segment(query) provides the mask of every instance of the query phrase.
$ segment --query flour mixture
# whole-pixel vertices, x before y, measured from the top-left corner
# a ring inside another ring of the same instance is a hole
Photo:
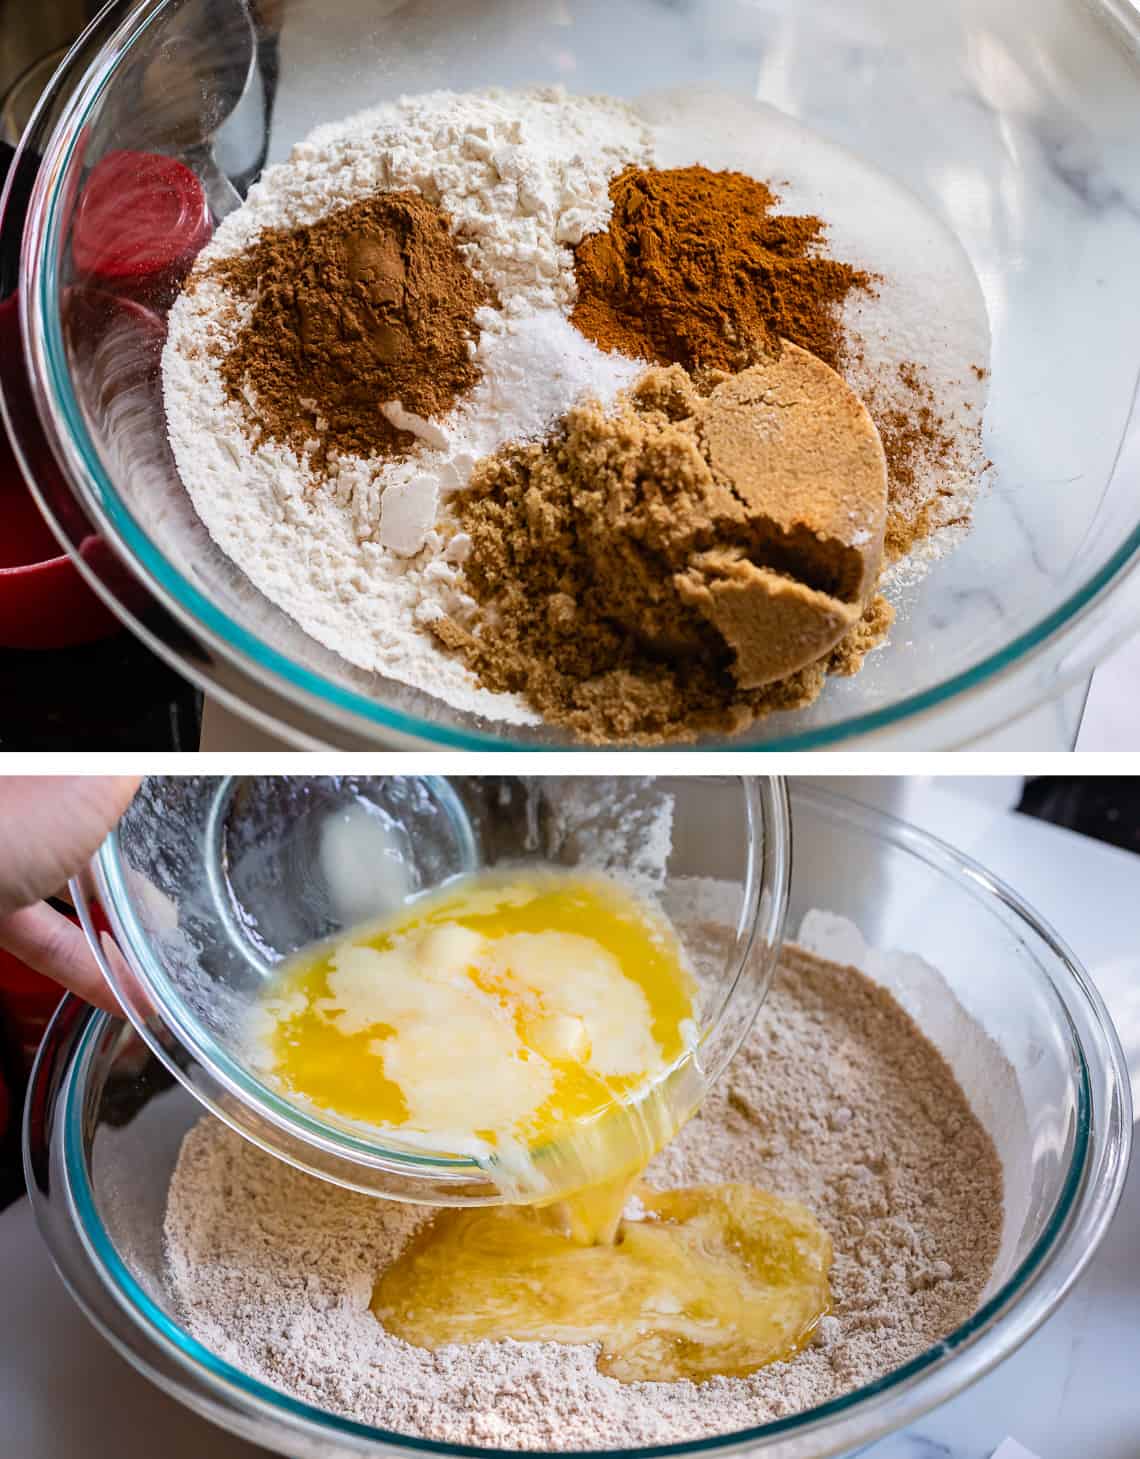
[[[245,1371],[308,1402],[366,1423],[437,1440],[527,1449],[609,1448],[680,1441],[755,1425],[825,1402],[889,1372],[942,1338],[976,1309],[998,1251],[1003,1219],[1002,1171],[994,1147],[939,1054],[888,993],[854,970],[789,947],[757,1027],[697,1116],[649,1167],[646,1181],[659,1192],[716,1182],[748,1182],[813,1211],[832,1245],[831,1311],[818,1322],[808,1348],[743,1377],[657,1382],[624,1381],[603,1369],[598,1342],[482,1341],[430,1350],[393,1334],[373,1312],[385,1307],[384,1277],[435,1213],[344,1191],[289,1168],[207,1117],[187,1135],[169,1193],[165,1227],[171,1285],[193,1337]],[[724,926],[686,924],[686,943],[698,964],[723,952]],[[653,1221],[656,1196],[631,1199],[623,1221],[634,1234]]]
[[[488,630],[505,619],[460,506],[474,473],[506,449],[564,439],[567,414],[584,403],[610,413],[654,363],[694,371],[697,389],[780,352],[785,337],[838,371],[869,411],[881,441],[887,492],[865,545],[886,590],[964,531],[980,470],[979,442],[989,344],[985,307],[968,260],[949,231],[892,181],[774,110],[722,94],[683,93],[624,103],[551,91],[417,95],[320,129],[262,178],[205,249],[172,313],[163,367],[169,434],[182,479],[210,534],[262,592],[342,657],[494,722],[563,723],[586,739],[674,739],[744,727],[760,714],[811,702],[829,673],[851,673],[888,630],[890,610],[863,585],[845,596],[817,572],[811,543],[821,539],[811,500],[829,501],[833,484],[818,480],[793,525],[766,523],[733,581],[746,607],[703,657],[717,683],[696,704],[641,702],[675,652],[669,631],[646,642],[619,622],[613,646],[568,672],[563,648],[586,634],[564,612],[571,594],[518,581],[551,633],[525,652],[573,681],[551,694],[507,667]],[[700,257],[674,238],[659,269],[639,275],[622,253],[636,231],[634,203],[665,179],[726,190],[756,234],[743,269],[729,246],[715,267],[742,287],[692,289],[690,299],[719,300],[719,315],[683,320],[654,282],[675,281]],[[687,607],[718,630],[725,603],[702,585]],[[655,559],[647,589],[668,604],[674,567]],[[765,637],[763,690],[738,643]]]

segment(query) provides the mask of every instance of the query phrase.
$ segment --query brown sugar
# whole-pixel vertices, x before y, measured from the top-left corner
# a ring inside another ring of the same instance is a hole
[[[664,364],[679,363],[691,371],[707,367],[735,371],[779,351],[781,339],[791,341],[839,370],[844,348],[839,309],[852,290],[872,288],[873,276],[825,255],[822,247],[826,226],[819,217],[776,214],[777,195],[765,184],[741,173],[694,166],[665,170],[628,169],[611,183],[612,216],[607,230],[587,237],[574,252],[578,299],[571,321],[601,348]]]
[[[698,387],[681,367],[651,370],[614,415],[591,403],[571,411],[560,434],[541,444],[509,447],[478,466],[469,491],[455,502],[456,523],[472,542],[464,571],[468,589],[485,611],[476,628],[447,618],[432,625],[441,642],[460,653],[488,689],[523,693],[545,717],[596,743],[622,738],[650,742],[738,731],[772,709],[800,707],[816,698],[828,672],[850,673],[886,631],[891,611],[874,594],[881,559],[886,510],[886,468],[879,440],[862,404],[835,374],[808,353],[788,345],[778,358]]]
[[[314,224],[289,230],[265,230],[243,254],[213,264],[210,273],[232,292],[255,299],[252,315],[220,367],[226,392],[249,412],[255,434],[285,442],[322,469],[333,455],[399,457],[412,449],[417,436],[393,423],[382,407],[393,401],[424,421],[442,417],[480,376],[469,346],[479,336],[474,314],[489,298],[458,252],[444,213],[416,192],[381,193],[325,216]]]

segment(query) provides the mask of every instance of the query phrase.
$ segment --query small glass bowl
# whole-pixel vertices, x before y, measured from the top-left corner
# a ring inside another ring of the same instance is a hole
[[[776,778],[597,778],[288,776],[259,778],[179,777],[149,779],[74,889],[76,905],[96,956],[132,1022],[154,1052],[205,1106],[272,1154],[341,1185],[407,1200],[459,1204],[499,1202],[503,1195],[472,1159],[435,1157],[394,1137],[373,1138],[358,1124],[293,1104],[267,1083],[251,1059],[247,1019],[275,965],[285,956],[384,911],[375,899],[382,882],[348,889],[330,871],[330,859],[349,854],[355,868],[375,864],[404,879],[405,894],[420,893],[479,868],[534,863],[636,874],[666,908],[681,879],[715,878],[732,889],[732,905],[707,909],[729,934],[729,951],[721,967],[701,967],[700,1064],[707,1080],[715,1081],[753,1024],[768,988],[782,939],[789,878],[790,837],[784,785]],[[119,954],[98,935],[102,926],[110,929]]]
[[[1118,1203],[1129,1164],[1131,1112],[1126,1062],[1102,1001],[1075,957],[1036,914],[985,869],[920,831],[802,783],[791,793],[797,850],[790,905],[804,940],[820,945],[818,908],[847,919],[846,953],[892,990],[947,1059],[1002,1154],[1007,1189],[1002,1251],[977,1313],[930,1349],[880,1379],[829,1403],[761,1426],[694,1442],[593,1452],[601,1459],[665,1459],[743,1451],[770,1459],[817,1459],[856,1452],[950,1398],[1012,1353],[1053,1311],[1091,1260]],[[62,1276],[89,1317],[131,1364],[191,1409],[239,1435],[296,1459],[389,1455],[500,1459],[510,1451],[423,1440],[350,1421],[283,1394],[206,1349],[186,1332],[167,1281],[162,1231],[167,1189],[182,1139],[202,1110],[129,1028],[68,998],[48,1031],[34,1074],[25,1133],[28,1184],[40,1227]],[[1016,1096],[996,1090],[976,1052],[978,1026],[997,1042],[1016,1075]],[[825,920],[833,946],[838,923]]]

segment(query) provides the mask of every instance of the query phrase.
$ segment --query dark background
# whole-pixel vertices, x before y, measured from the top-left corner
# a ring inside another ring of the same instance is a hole
[[[113,638],[76,648],[37,652],[0,649],[0,751],[167,751],[198,750],[201,722],[202,695],[125,630]]]

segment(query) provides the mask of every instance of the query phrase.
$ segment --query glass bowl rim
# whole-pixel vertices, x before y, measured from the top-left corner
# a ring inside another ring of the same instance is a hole
[[[28,276],[19,305],[30,375],[39,415],[65,479],[101,528],[125,547],[131,565],[165,609],[189,632],[202,634],[219,655],[249,674],[256,682],[314,714],[323,725],[330,725],[330,711],[343,727],[343,716],[408,740],[465,749],[522,750],[583,749],[573,745],[534,745],[480,729],[460,729],[398,709],[293,660],[216,606],[154,544],[121,499],[91,439],[71,383],[59,311],[51,302],[63,296],[58,271],[66,180],[91,115],[133,45],[175,0],[142,0],[107,37],[84,72],[47,147],[29,208],[22,270]],[[1140,569],[1140,521],[1087,580],[1001,648],[936,685],[830,725],[782,734],[778,740],[750,744],[743,738],[702,741],[698,749],[799,750],[834,744],[905,722],[977,690],[1013,667],[1027,662]],[[1140,374],[1138,370],[1129,415],[1117,447],[1108,481],[1118,473],[1125,442],[1140,413]],[[53,90],[73,61],[81,61],[85,38],[98,32],[98,17],[62,63],[48,91]],[[151,645],[179,668],[178,651],[152,632]],[[84,574],[117,611],[122,611],[115,597],[84,565]],[[1140,18],[1118,16],[1110,0],[1100,0],[1114,11],[1114,19],[1140,34]],[[1081,665],[1070,664],[1065,683],[1080,676]]]
[[[280,1392],[210,1352],[171,1321],[132,1278],[101,1225],[87,1178],[82,1146],[83,1114],[77,1086],[93,1059],[96,1034],[113,1020],[91,1009],[69,1047],[63,1083],[65,1164],[72,1210],[84,1249],[120,1309],[186,1371],[217,1382],[275,1422],[301,1424],[327,1438],[331,1434],[407,1452],[490,1459],[661,1459],[734,1450],[805,1434],[861,1410],[880,1415],[880,1426],[851,1439],[861,1447],[895,1430],[969,1386],[1020,1346],[1052,1313],[1090,1261],[1118,1205],[1128,1171],[1132,1139],[1131,1096],[1126,1060],[1105,1005],[1080,962],[1049,924],[1000,878],[934,835],[830,791],[806,787],[808,802],[865,833],[915,854],[985,906],[995,901],[1022,924],[1051,957],[1055,970],[1037,969],[1049,986],[1077,1066],[1077,1114],[1071,1160],[1045,1228],[1007,1279],[968,1320],[915,1358],[873,1382],[814,1408],[761,1425],[691,1441],[608,1450],[520,1451],[443,1442],[385,1430],[336,1415]],[[1053,972],[1064,975],[1070,998],[1088,1014],[1110,1084],[1106,1108],[1097,1122],[1089,1058]],[[881,1422],[882,1409],[890,1399],[910,1397],[897,1421]],[[919,1394],[921,1379],[945,1374],[938,1391]],[[51,1075],[37,1060],[33,1090]],[[53,1023],[63,1018],[70,996],[57,1012]],[[1037,1291],[1049,1274],[1054,1276],[1046,1292]],[[972,1350],[978,1357],[973,1364],[960,1363]],[[1062,1254],[1069,1258],[1062,1272],[1055,1265]],[[25,1125],[26,1160],[31,1121]],[[1037,1292],[1035,1303],[1017,1304]]]
[[[258,1081],[213,1038],[173,992],[137,916],[116,828],[105,839],[90,862],[94,887],[117,944],[145,995],[140,999],[104,955],[94,925],[87,888],[82,877],[72,880],[73,902],[93,953],[140,1036],[160,1061],[209,1112],[276,1157],[298,1165],[298,1160],[234,1118],[214,1092],[213,1085],[263,1116],[273,1128],[340,1162],[381,1171],[433,1175],[473,1184],[486,1179],[473,1159],[426,1155],[413,1149],[383,1146],[321,1120]],[[725,962],[732,969],[727,988],[709,1016],[707,1031],[715,1031],[756,947],[770,949],[768,979],[774,969],[783,940],[790,881],[790,827],[786,784],[780,776],[727,775],[720,778],[737,783],[747,836],[746,860],[733,947]],[[237,776],[202,776],[215,781],[208,823],[215,828]],[[454,793],[444,777],[427,775],[442,802],[451,806],[455,823],[460,824]],[[180,1055],[188,1054],[209,1076],[210,1086],[188,1078],[183,1060],[167,1046],[172,1038]],[[471,830],[463,821],[459,839],[470,842]],[[159,1018],[161,1034],[152,1025],[148,1008]]]

